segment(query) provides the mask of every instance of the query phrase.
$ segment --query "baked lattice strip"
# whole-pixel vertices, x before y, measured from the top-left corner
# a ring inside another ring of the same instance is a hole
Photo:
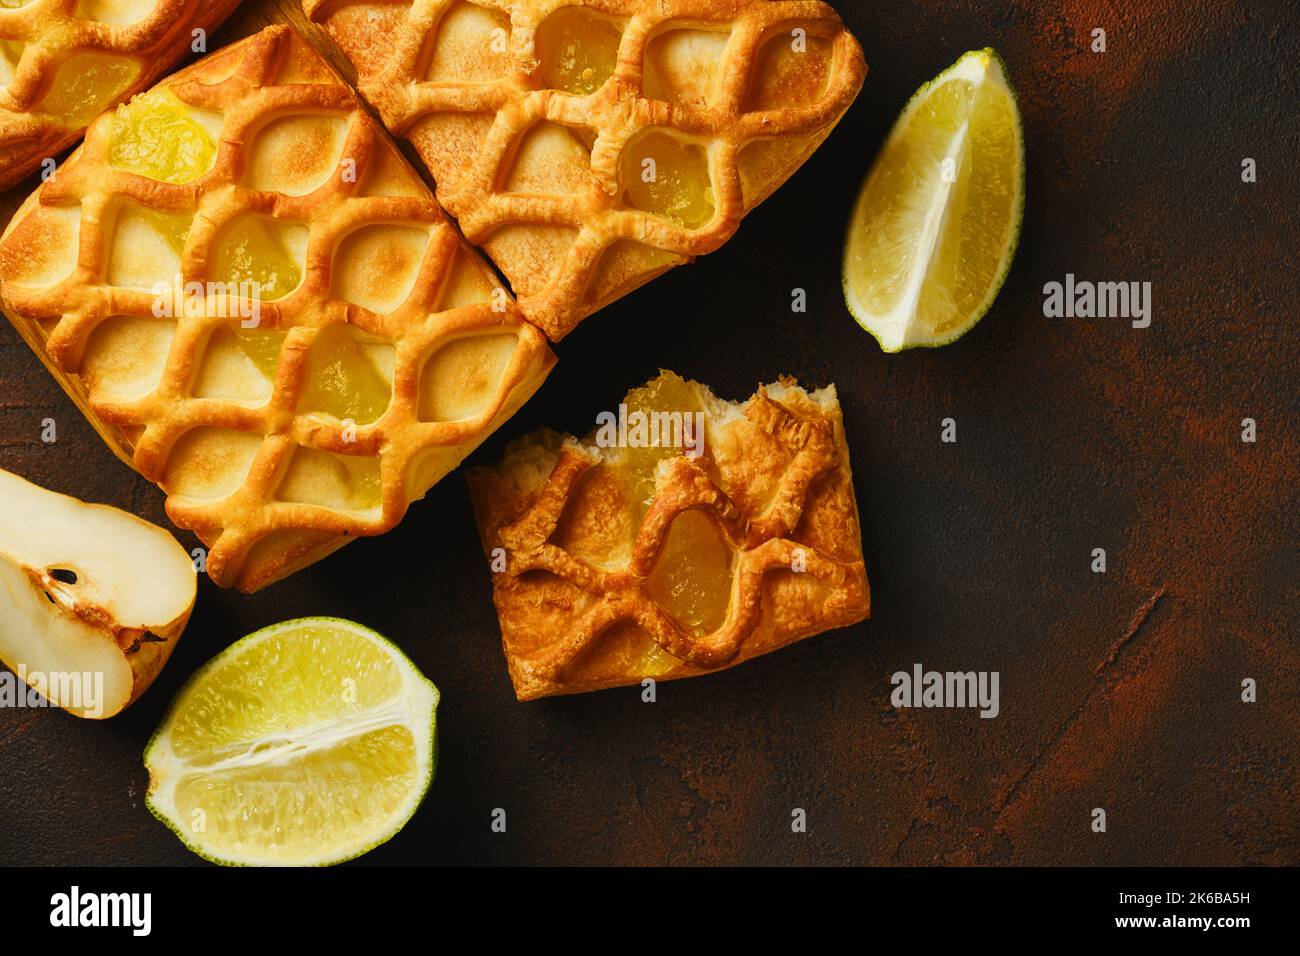
[[[0,190],[8,188],[79,139],[91,118],[142,91],[195,46],[196,32],[210,33],[233,11],[239,0],[0,0]]]
[[[788,379],[765,387],[742,406],[721,402],[703,387],[666,372],[643,388],[634,390],[620,407],[621,420],[629,423],[612,446],[600,429],[583,442],[543,431],[514,442],[496,467],[472,469],[467,475],[485,552],[493,569],[493,588],[509,670],[520,700],[700,674],[736,664],[814,634],[862,620],[869,614],[869,596],[843,424],[833,386],[809,394]]]
[[[207,571],[220,584],[254,590],[326,555],[354,537],[390,531],[408,508],[532,394],[554,363],[543,334],[523,320],[486,263],[463,241],[413,169],[339,78],[291,28],[277,25],[209,56],[91,125],[83,146],[22,206],[0,242],[0,298],[9,317],[120,456],[167,492],[167,514],[208,544]]]
[[[439,0],[302,0],[309,16],[322,23],[358,69],[358,85],[392,131],[410,139],[436,179],[438,197],[471,242],[484,248],[511,283],[525,315],[557,340],[590,313],[676,265],[717,248],[733,235],[743,215],[784,182],[825,138],[857,94],[867,70],[860,48],[829,5],[813,0],[596,0],[584,3]]]

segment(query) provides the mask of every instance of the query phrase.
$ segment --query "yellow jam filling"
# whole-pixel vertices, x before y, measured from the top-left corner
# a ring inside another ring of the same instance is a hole
[[[537,31],[536,41],[541,61],[543,78],[548,88],[586,96],[598,89],[614,73],[621,36],[619,29],[611,22],[587,15],[571,6],[557,11],[546,19]]]
[[[382,501],[382,490],[381,473],[377,461],[370,459],[361,459],[356,463],[348,459],[342,459],[347,462],[346,469],[349,474],[349,480],[353,483],[351,497],[351,506],[358,510],[366,510],[379,506]]]
[[[21,58],[24,47],[23,43],[19,41],[6,39],[0,39],[0,81],[7,85],[12,79],[15,70]]]
[[[656,567],[647,584],[647,590],[673,619],[693,634],[709,633],[721,626],[726,617],[732,578],[732,551],[722,540],[708,518],[698,511],[688,511],[678,516],[672,526]]]
[[[269,379],[274,380],[278,358],[286,336],[284,332],[268,329],[247,329],[236,326],[233,330],[237,342],[241,350],[260,372]]]
[[[381,417],[388,407],[391,397],[391,385],[374,366],[355,337],[341,332],[324,332],[313,345],[309,384],[302,401],[302,409],[327,413],[342,421],[349,419],[359,425],[369,424]]]
[[[279,234],[284,227],[275,225],[269,220],[247,217],[240,220],[225,233],[216,258],[215,277],[217,281],[238,283],[255,282],[260,300],[270,301],[282,298],[298,286],[302,278],[302,270],[297,260],[289,254]]]
[[[671,617],[693,634],[705,634],[719,627],[725,619],[731,588],[733,555],[708,518],[698,511],[687,511],[675,518],[646,589]],[[684,421],[694,421],[694,414],[703,409],[696,388],[673,373],[667,372],[645,386],[631,391],[625,399],[628,414],[657,412],[680,413]],[[656,472],[661,461],[682,454],[682,447],[622,448],[619,469],[625,492],[637,516],[636,525],[640,524],[654,491]]]
[[[670,447],[625,447],[620,450],[618,470],[627,498],[634,510],[637,526],[645,513],[654,494],[657,469],[660,462],[680,454],[683,449]],[[667,371],[646,385],[629,391],[624,400],[629,418],[635,413],[679,412],[685,420],[703,409],[694,386],[672,372]]]
[[[138,217],[165,239],[179,257],[182,253],[191,223],[191,217],[185,214],[176,214],[140,207],[137,212]]]
[[[114,115],[109,160],[114,167],[156,180],[177,184],[187,183],[199,178],[213,167],[217,150],[206,129],[194,119],[186,106],[167,89],[149,91],[119,107]]]
[[[71,125],[83,125],[129,89],[139,74],[139,65],[136,61],[99,53],[84,53],[69,57],[59,68],[46,95],[38,107],[41,111],[64,118]]]
[[[644,136],[624,151],[622,177],[625,184],[625,203],[631,207],[663,217],[687,228],[699,228],[713,218],[714,206],[706,153],[701,146],[680,143],[665,134],[653,132]]]

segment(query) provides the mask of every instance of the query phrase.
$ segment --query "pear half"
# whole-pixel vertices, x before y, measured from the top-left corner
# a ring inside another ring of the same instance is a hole
[[[196,573],[189,555],[167,531],[117,508],[84,502],[37,486],[0,468],[0,660],[52,703],[80,717],[98,718],[114,716],[140,696],[164,666],[188,620],[196,596]]]

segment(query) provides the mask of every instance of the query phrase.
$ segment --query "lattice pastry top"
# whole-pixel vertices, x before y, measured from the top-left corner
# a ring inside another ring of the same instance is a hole
[[[0,0],[0,190],[8,188],[79,139],[90,119],[144,89],[194,47],[195,30],[213,31],[237,5],[239,0]]]
[[[494,592],[510,674],[520,700],[640,682],[691,676],[736,664],[814,634],[862,620],[869,614],[869,595],[848,455],[838,401],[833,386],[809,394],[788,379],[765,387],[742,406],[721,402],[702,386],[666,372],[643,388],[634,390],[584,443],[545,430],[512,443],[499,466],[473,469],[467,475],[484,548],[492,567]]]
[[[784,182],[820,144],[853,100],[867,72],[861,49],[830,7],[814,0],[539,0],[531,2],[436,0],[302,0],[309,16],[322,23],[356,66],[360,91],[374,104],[389,129],[410,139],[435,176],[438,197],[471,242],[484,248],[510,281],[526,316],[557,340],[592,312],[674,266],[719,247],[734,233],[743,215]]]
[[[168,516],[210,545],[206,568],[216,583],[254,590],[326,555],[353,538],[391,530],[408,508],[532,394],[554,363],[544,336],[521,317],[487,265],[460,237],[414,170],[342,82],[294,31],[278,25],[211,55],[92,123],[83,146],[22,206],[0,242],[0,296],[7,315],[118,454],[166,491]]]

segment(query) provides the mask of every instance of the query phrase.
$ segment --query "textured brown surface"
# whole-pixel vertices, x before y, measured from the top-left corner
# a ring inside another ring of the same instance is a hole
[[[863,94],[825,145],[724,249],[629,296],[564,340],[552,379],[473,460],[496,461],[504,441],[541,424],[583,434],[603,400],[669,366],[735,399],[782,371],[810,385],[835,381],[844,409],[873,596],[873,619],[717,675],[661,686],[657,704],[642,704],[636,688],[519,704],[513,700],[463,481],[444,480],[393,534],[354,546],[251,599],[202,584],[193,623],[157,686],[121,718],[93,726],[56,712],[0,711],[0,861],[34,863],[186,863],[194,858],[143,809],[140,754],[170,695],[196,666],[238,635],[293,615],[334,612],[389,633],[441,687],[441,764],[428,802],[401,836],[359,862],[1296,864],[1300,859],[1298,670],[1297,280],[1300,25],[1292,5],[1217,3],[927,3],[835,3],[873,63]],[[1024,236],[1006,288],[982,324],[959,343],[939,350],[884,357],[842,308],[839,249],[851,196],[896,113],[916,87],[968,49],[992,43],[1004,56],[1021,95],[1029,159]],[[11,330],[0,326],[0,464],[32,479],[164,521],[160,495],[110,454]],[[919,662],[928,668],[1001,671],[1002,714],[890,708],[888,675]],[[1117,320],[1043,318],[1041,287],[1070,271],[1084,279],[1153,281],[1156,312],[1146,331]],[[1092,27],[1107,28],[1109,53],[1087,52]],[[56,417],[60,442],[40,445],[39,421]],[[789,313],[791,287],[807,289],[808,313]],[[1259,681],[1259,703],[1239,703],[1239,682]],[[940,419],[956,418],[959,443],[940,443]],[[1258,160],[1259,182],[1240,182],[1242,156]],[[1107,548],[1109,572],[1089,572],[1092,548]],[[1090,832],[1089,812],[1107,808],[1108,833]],[[1259,421],[1259,442],[1240,442],[1243,417]],[[490,832],[492,808],[508,810],[508,833]],[[808,833],[790,832],[793,807],[807,809]]]

